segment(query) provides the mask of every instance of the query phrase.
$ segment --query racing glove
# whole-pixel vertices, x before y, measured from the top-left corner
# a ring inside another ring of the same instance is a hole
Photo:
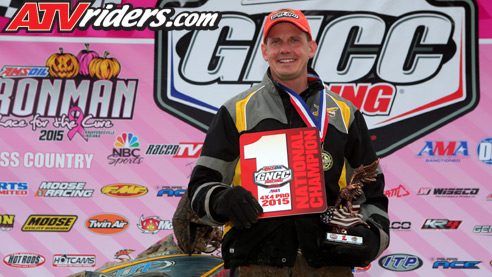
[[[211,210],[219,216],[231,221],[236,228],[240,229],[245,228],[249,228],[258,221],[258,215],[262,215],[263,211],[262,207],[254,197],[251,192],[240,186],[235,186],[235,187],[222,190],[215,194],[211,200]]]
[[[348,244],[338,245],[331,248],[331,256],[335,263],[339,265],[349,266],[366,267],[376,258],[380,247],[380,239],[379,230],[374,226],[370,228],[364,225],[358,225],[347,229],[347,235],[359,236],[363,238],[363,245]]]

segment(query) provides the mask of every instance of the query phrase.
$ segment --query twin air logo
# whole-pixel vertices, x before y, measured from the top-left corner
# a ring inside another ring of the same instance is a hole
[[[148,192],[148,188],[139,185],[133,184],[112,184],[101,188],[101,192],[106,195],[114,197],[127,198],[134,197],[138,197],[144,195]]]
[[[96,257],[95,255],[91,255],[69,254],[56,254],[54,255],[53,256],[53,267],[95,267],[96,263]]]
[[[113,145],[114,145],[113,152],[112,154],[108,156],[109,163],[110,165],[129,164],[141,164],[143,161],[143,157],[139,154],[140,150],[140,144],[138,136],[137,136],[132,133],[123,133],[119,136],[117,136],[116,140]]]
[[[91,217],[87,219],[85,223],[85,227],[90,231],[97,234],[108,235],[112,235],[120,233],[126,230],[129,226],[129,221],[124,217],[120,215],[116,214],[106,213],[101,213],[103,214],[98,214]]]
[[[92,189],[85,189],[86,182],[52,182],[45,181],[41,183],[35,195],[37,197],[59,197],[82,198],[88,198],[92,197],[94,190]]]
[[[117,7],[112,3],[116,1],[106,1],[111,3],[106,5],[102,8],[89,8],[92,2],[86,1],[78,1],[77,5],[72,8],[71,1],[60,1],[42,2],[40,3],[32,1],[24,4],[10,20],[3,32],[12,32],[16,33],[20,30],[24,30],[29,33],[52,33],[55,23],[58,28],[58,32],[72,32],[76,29],[85,30],[90,26],[96,30],[124,30],[128,31],[150,29],[150,30],[193,29],[199,29],[203,30],[216,29],[222,14],[215,12],[183,12],[174,16],[175,12],[172,8],[159,9],[145,8],[135,8],[130,4],[124,4]]]
[[[469,0],[452,1],[443,5],[438,1],[416,0],[410,5],[402,5],[395,1],[386,1],[384,5],[374,5],[378,0],[353,0],[335,4],[328,1],[315,1],[308,5],[303,1],[293,2],[291,8],[305,11],[318,47],[310,64],[323,80],[330,80],[329,88],[355,103],[365,116],[376,150],[380,156],[386,156],[436,129],[441,127],[472,110],[478,103],[478,62],[477,11],[476,2]],[[208,1],[205,9],[224,11],[218,29],[203,31],[168,31],[160,30],[155,32],[155,101],[160,108],[201,130],[206,131],[214,115],[226,100],[260,82],[268,66],[261,55],[262,31],[265,18],[272,10],[272,6],[250,0],[248,11],[253,13],[235,12],[244,10],[239,1],[216,2]],[[202,11],[203,7],[185,7],[187,11]],[[165,0],[157,5],[163,8]],[[317,10],[306,10],[315,6]]]
[[[5,264],[11,267],[22,268],[31,268],[40,266],[44,264],[46,260],[44,256],[38,254],[22,252],[23,253],[15,253],[5,256],[3,260]]]
[[[3,231],[9,231],[13,229],[14,225],[14,223],[15,215],[11,215],[5,214],[4,215],[0,215],[0,230]]]
[[[290,182],[293,178],[293,174],[292,169],[286,167],[282,165],[275,166],[266,166],[262,168],[258,171],[254,172],[253,183],[261,187],[267,188],[280,187]]]
[[[78,216],[74,215],[30,215],[22,227],[22,231],[37,232],[69,232],[77,220]]]
[[[137,225],[138,228],[144,233],[150,234],[154,234],[161,230],[172,230],[173,228],[172,222],[169,220],[163,220],[156,216],[145,217],[144,219],[143,215],[142,215],[138,224]]]

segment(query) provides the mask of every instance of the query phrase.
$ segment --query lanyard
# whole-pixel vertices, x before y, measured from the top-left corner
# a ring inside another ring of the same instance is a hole
[[[316,119],[301,96],[296,93],[284,85],[280,84],[281,87],[289,94],[291,102],[305,123],[309,126],[318,128],[321,141],[322,142],[324,141],[324,137],[328,126],[328,119],[326,110],[327,108],[325,88],[320,92],[319,107],[318,114],[318,118]],[[308,80],[316,79],[320,81],[324,87],[324,82],[317,76],[308,72]]]

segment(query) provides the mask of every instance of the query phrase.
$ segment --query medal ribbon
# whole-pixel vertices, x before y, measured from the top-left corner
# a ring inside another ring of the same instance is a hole
[[[324,141],[324,137],[328,126],[328,121],[326,109],[327,109],[326,96],[325,89],[320,92],[320,96],[318,112],[318,118],[316,119],[301,96],[296,93],[284,85],[280,84],[281,87],[289,94],[291,102],[305,123],[309,126],[318,128],[321,141],[322,142]],[[317,76],[308,72],[308,80],[313,80],[313,79],[321,81],[321,82],[324,87],[324,82]]]

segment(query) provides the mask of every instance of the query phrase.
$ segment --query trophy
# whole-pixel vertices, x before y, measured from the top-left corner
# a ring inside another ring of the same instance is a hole
[[[369,183],[376,180],[380,158],[379,158],[368,166],[361,165],[355,170],[350,180],[348,185],[341,190],[334,206],[329,206],[326,212],[320,215],[322,222],[333,227],[329,233],[328,231],[325,243],[340,243],[347,244],[345,243],[360,245],[363,243],[363,238],[358,236],[347,235],[347,228],[361,224],[365,225],[369,228],[370,226],[362,220],[362,215],[358,213],[360,206],[359,204],[352,204],[352,201],[362,195],[362,189],[365,183]]]

